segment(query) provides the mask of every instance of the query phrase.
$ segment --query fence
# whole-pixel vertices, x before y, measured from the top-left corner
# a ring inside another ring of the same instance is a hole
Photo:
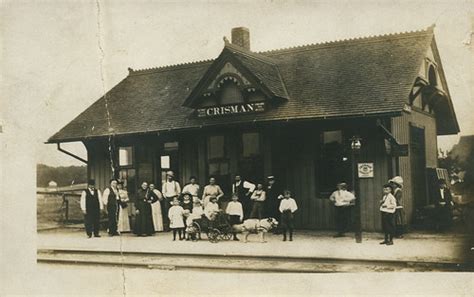
[[[78,223],[83,222],[83,215],[80,206],[80,193],[75,192],[37,191],[37,220],[38,226],[46,225]]]

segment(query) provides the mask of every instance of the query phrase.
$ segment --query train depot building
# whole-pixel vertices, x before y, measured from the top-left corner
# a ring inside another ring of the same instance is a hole
[[[380,230],[379,202],[383,183],[397,174],[404,178],[403,201],[408,221],[412,221],[415,209],[430,204],[427,169],[437,167],[437,135],[457,134],[459,129],[435,40],[433,27],[420,31],[338,41],[254,53],[250,47],[250,34],[248,28],[233,28],[231,41],[225,39],[223,51],[216,59],[141,70],[129,69],[129,75],[47,141],[59,145],[66,142],[83,142],[87,150],[88,177],[96,179],[97,188],[104,189],[113,175],[125,180],[129,192],[133,194],[143,180],[160,185],[166,171],[173,170],[178,181],[183,184],[196,175],[201,186],[207,184],[209,175],[215,177],[229,199],[234,174],[238,173],[251,182],[263,181],[267,175],[274,175],[278,183],[292,191],[299,207],[295,220],[296,227],[303,229],[334,229],[334,211],[328,198],[338,181],[346,181],[357,193],[363,231]]]

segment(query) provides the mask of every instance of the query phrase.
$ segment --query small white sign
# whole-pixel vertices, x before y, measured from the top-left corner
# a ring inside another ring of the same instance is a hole
[[[358,163],[358,177],[361,178],[373,178],[374,176],[374,164],[372,163]]]

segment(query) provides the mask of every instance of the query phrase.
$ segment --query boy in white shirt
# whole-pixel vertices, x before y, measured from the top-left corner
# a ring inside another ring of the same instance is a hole
[[[293,223],[294,217],[294,213],[298,208],[295,200],[291,197],[291,193],[289,190],[285,190],[282,198],[280,204],[279,210],[281,213],[281,224],[283,228],[283,241],[287,241],[287,231],[289,231],[289,241],[293,241],[293,230],[294,228]],[[279,199],[282,196],[280,195]]]
[[[383,196],[380,202],[381,206],[380,205],[380,210],[382,217],[382,226],[384,233],[384,241],[379,244],[393,245],[393,236],[395,232],[395,227],[394,214],[396,210],[397,204],[396,198],[392,194],[392,189],[390,184],[385,184],[383,188]]]
[[[239,224],[242,222],[243,216],[243,210],[242,205],[238,200],[238,195],[233,193],[232,197],[232,201],[229,202],[226,209],[226,212],[229,216],[229,221],[230,225],[234,225]],[[233,232],[233,240],[237,241],[239,240],[237,237],[236,232]]]

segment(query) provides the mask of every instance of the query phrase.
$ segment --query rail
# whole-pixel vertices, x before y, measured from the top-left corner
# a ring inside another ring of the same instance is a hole
[[[66,224],[70,222],[70,198],[75,197],[77,197],[76,198],[81,196],[81,194],[77,193],[77,190],[63,191],[47,191],[37,190],[36,193],[38,194],[47,195],[51,197],[57,197],[58,199],[62,199],[62,203],[60,207],[61,210],[65,209],[64,210],[64,223],[67,223]]]

